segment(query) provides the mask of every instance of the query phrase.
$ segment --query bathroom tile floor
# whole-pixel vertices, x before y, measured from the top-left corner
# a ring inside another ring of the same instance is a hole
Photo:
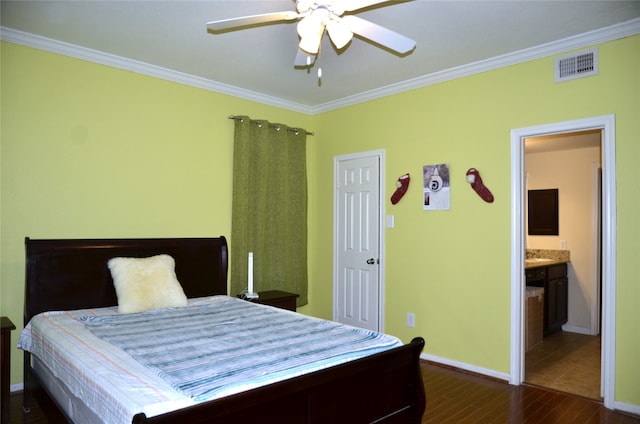
[[[601,360],[600,354],[601,348],[600,337],[560,331],[550,335],[527,352],[525,358],[525,382],[531,384],[597,400],[601,400],[600,394]]]

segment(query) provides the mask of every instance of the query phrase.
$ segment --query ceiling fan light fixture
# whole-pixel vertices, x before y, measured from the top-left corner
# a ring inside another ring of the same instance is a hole
[[[260,14],[234,18],[211,21],[207,23],[207,30],[214,34],[266,25],[274,23],[298,20],[297,31],[299,38],[299,43],[294,62],[294,68],[309,68],[315,63],[317,57],[319,63],[322,39],[326,30],[332,43],[337,50],[344,50],[356,34],[360,38],[368,40],[386,49],[392,50],[403,55],[408,54],[416,47],[416,42],[398,33],[352,14],[343,15],[347,12],[356,12],[374,5],[388,3],[397,3],[389,0],[295,0],[297,11],[288,11]]]
[[[296,6],[298,13],[305,13],[310,10],[312,5],[313,5],[313,0],[298,0]]]
[[[311,15],[302,19],[297,26],[297,31],[301,39],[299,44],[299,48],[310,54],[317,54],[325,28],[321,18]]]
[[[319,40],[315,39],[306,38],[302,38],[300,41],[299,46],[300,49],[309,54],[317,54],[319,50]]]
[[[327,23],[326,28],[331,40],[337,49],[339,50],[343,48],[350,42],[353,37],[353,33],[347,29],[344,25],[342,25],[337,20],[331,20]]]

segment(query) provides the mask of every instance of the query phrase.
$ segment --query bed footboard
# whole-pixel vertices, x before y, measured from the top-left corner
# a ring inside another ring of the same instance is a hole
[[[136,415],[131,422],[138,424],[158,424],[186,422],[193,423],[217,423],[265,422],[318,424],[335,423],[357,424],[362,423],[420,423],[426,406],[426,400],[419,362],[419,356],[426,342],[421,338],[415,338],[407,345],[341,365],[231,396],[154,417],[148,418],[143,414]]]

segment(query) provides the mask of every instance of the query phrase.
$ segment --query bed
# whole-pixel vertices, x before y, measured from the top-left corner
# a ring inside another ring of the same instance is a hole
[[[130,423],[240,423],[263,422],[298,423],[420,423],[427,402],[418,359],[424,345],[424,339],[415,338],[410,343],[375,352],[362,357],[257,386],[213,399],[187,404],[176,401],[174,409],[155,414],[140,412],[132,413]],[[24,323],[26,327],[36,315],[53,311],[104,310],[114,307],[119,303],[107,262],[114,257],[145,258],[163,254],[170,255],[175,261],[175,273],[189,301],[189,307],[205,308],[204,300],[246,309],[250,303],[227,296],[228,247],[225,237],[212,238],[98,239],[26,240],[26,285]],[[25,350],[24,371],[25,386],[24,407],[28,412],[32,392],[43,393],[51,399],[71,423],[71,416],[82,416],[82,409],[91,410],[66,387],[64,381],[57,379],[58,374],[47,368],[45,361]],[[281,310],[282,319],[297,319],[302,315]],[[275,314],[274,307],[254,305],[262,313]],[[162,386],[154,380],[145,380],[146,386]],[[91,343],[97,349],[103,341]],[[243,309],[239,315],[248,315]]]

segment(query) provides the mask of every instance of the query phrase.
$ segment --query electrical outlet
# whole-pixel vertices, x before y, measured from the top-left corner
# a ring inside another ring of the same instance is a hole
[[[412,328],[415,327],[415,314],[413,313],[408,312],[406,316],[406,324],[407,326]]]

